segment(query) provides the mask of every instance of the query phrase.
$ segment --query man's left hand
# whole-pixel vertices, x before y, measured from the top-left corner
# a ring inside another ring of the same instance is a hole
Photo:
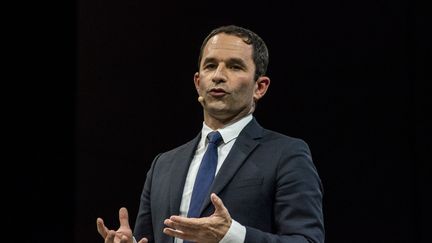
[[[178,216],[172,216],[164,221],[164,224],[169,227],[164,228],[163,232],[168,235],[174,237],[195,242],[204,243],[217,243],[223,238],[228,231],[232,223],[232,219],[228,211],[219,197],[215,193],[211,193],[211,200],[215,208],[215,212],[209,217],[197,218],[189,218]]]

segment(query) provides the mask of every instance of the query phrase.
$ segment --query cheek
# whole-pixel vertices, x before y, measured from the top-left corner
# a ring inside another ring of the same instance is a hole
[[[208,86],[209,83],[212,83],[208,81],[212,79],[209,79],[208,75],[202,74],[199,76],[199,87],[204,87]]]
[[[202,90],[205,86],[205,76],[204,78],[201,74],[198,79],[195,83],[195,85],[198,90]]]
[[[236,89],[237,97],[242,100],[247,102],[253,99],[254,93],[254,86],[252,86],[248,84],[244,84]]]

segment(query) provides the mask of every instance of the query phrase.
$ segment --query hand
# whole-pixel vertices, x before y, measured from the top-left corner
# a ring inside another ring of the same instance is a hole
[[[164,233],[170,236],[201,243],[211,243],[220,241],[228,231],[232,223],[232,219],[228,211],[219,197],[215,193],[211,193],[211,200],[215,208],[215,212],[209,217],[197,218],[189,218],[178,216],[172,216],[163,222],[169,227],[163,229]]]
[[[101,218],[97,218],[97,229],[100,235],[104,238],[104,242],[107,243],[133,243],[133,238],[132,231],[129,225],[128,218],[128,212],[126,208],[122,207],[119,211],[119,216],[120,226],[118,230],[117,231],[111,230],[110,230],[105,226],[103,221]],[[138,242],[139,243],[147,243],[148,241],[145,237]]]

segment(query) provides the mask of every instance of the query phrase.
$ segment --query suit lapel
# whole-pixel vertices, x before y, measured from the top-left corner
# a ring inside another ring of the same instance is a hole
[[[185,145],[179,152],[174,155],[173,162],[170,169],[170,182],[170,215],[178,215],[182,197],[183,191],[184,186],[191,161],[193,157],[198,143],[200,139],[201,134],[197,134],[199,135]]]
[[[214,181],[209,194],[205,198],[203,204],[201,208],[200,213],[202,213],[206,207],[208,207],[211,202],[210,199],[210,193],[214,192],[214,193],[218,194],[230,181],[234,177],[238,170],[252,151],[258,146],[258,143],[255,139],[261,137],[262,133],[262,126],[261,128],[254,118],[242,131],[237,138],[235,143],[232,148],[222,165]]]

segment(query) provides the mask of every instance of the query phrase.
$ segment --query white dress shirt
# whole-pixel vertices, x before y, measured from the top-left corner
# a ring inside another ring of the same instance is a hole
[[[180,207],[180,215],[186,217],[188,211],[195,179],[196,178],[201,161],[207,148],[207,134],[214,131],[203,122],[203,125],[201,133],[201,138],[194,156],[190,165],[185,184]],[[243,129],[252,119],[252,114],[250,114],[245,117],[218,130],[222,136],[223,142],[218,147],[218,159],[216,173],[217,174],[235,142],[238,136]],[[227,233],[219,243],[243,243],[246,235],[246,228],[233,219],[230,227]],[[174,243],[183,243],[182,239],[175,238]]]

